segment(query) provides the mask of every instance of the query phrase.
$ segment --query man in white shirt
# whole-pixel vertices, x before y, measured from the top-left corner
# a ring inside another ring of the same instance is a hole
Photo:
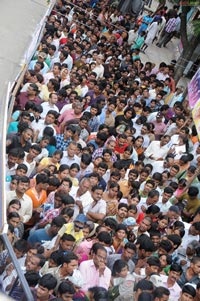
[[[93,73],[94,71],[97,75],[96,79],[100,79],[103,78],[104,70],[104,68],[102,64],[103,60],[103,59],[102,55],[98,55],[96,58],[96,66],[93,70]]]
[[[73,66],[73,60],[71,56],[67,51],[63,50],[62,50],[59,55],[59,56],[52,60],[51,64],[51,68],[52,67],[54,63],[67,64],[68,67],[67,67],[70,72]]]
[[[181,288],[178,284],[177,282],[180,277],[182,273],[182,269],[181,266],[175,263],[173,263],[170,268],[169,274],[168,276],[164,275],[160,275],[160,277],[162,281],[162,286],[166,288],[170,291],[170,294],[169,301],[173,301],[178,300],[179,297],[181,292]]]
[[[159,200],[157,204],[156,204],[160,209],[161,212],[165,214],[166,213],[167,213],[172,204],[171,204],[169,200],[172,196],[173,194],[173,190],[169,187],[165,187],[165,188],[162,194],[159,198]]]
[[[77,143],[72,141],[71,143],[70,141],[69,147],[68,145],[67,151],[64,152],[64,156],[62,158],[60,162],[60,164],[67,164],[69,167],[74,163],[80,164],[80,158],[76,155],[75,154],[77,150]]]
[[[57,100],[58,102],[58,97],[57,93],[53,93],[55,92],[51,93],[50,93],[48,102],[43,102],[41,105],[43,109],[43,112],[41,113],[41,117],[43,120],[46,116],[49,110],[53,110],[59,113],[59,110],[57,106],[56,107]]]
[[[73,186],[69,194],[75,199],[74,215],[73,218],[75,220],[77,215],[80,213],[84,213],[86,215],[87,212],[90,205],[93,201],[90,191],[91,185],[89,178],[83,178],[80,182],[78,187]]]
[[[169,150],[167,144],[169,143],[170,139],[171,138],[167,135],[166,135],[161,138],[161,141],[152,141],[144,153],[145,157],[144,163],[147,164],[147,163],[154,164],[155,161],[162,161],[164,160],[162,159],[166,157]]]
[[[27,176],[23,176],[22,178],[21,176],[17,182],[17,186],[15,191],[11,191],[7,192],[6,198],[7,208],[11,200],[16,199],[17,199],[20,201],[21,205],[21,207],[18,212],[20,216],[23,223],[25,223],[29,221],[32,216],[33,206],[31,198],[25,193],[28,190],[30,182],[29,178]]]
[[[182,239],[181,247],[185,249],[187,248],[188,244],[190,244],[193,240],[199,241],[200,233],[200,222],[196,222],[192,224],[191,224],[184,222],[185,228],[185,234],[183,238]]]
[[[57,119],[59,114],[58,115],[57,111],[51,110],[49,110],[44,120],[40,119],[38,122],[34,121],[31,124],[32,127],[35,133],[36,139],[35,139],[36,141],[41,139],[43,136],[43,132],[46,127],[50,127],[52,128],[54,132],[54,136],[56,135],[56,131],[53,125],[54,124],[56,119]]]

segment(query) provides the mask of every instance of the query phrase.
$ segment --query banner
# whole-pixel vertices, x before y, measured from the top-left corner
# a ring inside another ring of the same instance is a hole
[[[200,68],[199,68],[188,85],[188,90],[189,104],[191,108],[194,108],[196,103],[200,100]]]
[[[192,111],[192,115],[193,119],[198,135],[199,141],[200,139],[200,97],[199,99],[196,103]]]

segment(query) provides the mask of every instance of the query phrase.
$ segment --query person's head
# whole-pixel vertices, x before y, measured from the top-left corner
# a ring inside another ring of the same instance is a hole
[[[82,169],[86,169],[92,161],[92,156],[89,154],[84,153],[81,155],[80,168]]]
[[[91,195],[94,201],[97,202],[101,200],[103,193],[103,187],[99,185],[95,185],[97,186],[93,186],[91,190]]]
[[[68,177],[69,175],[69,166],[65,164],[61,164],[58,171],[59,178],[62,182],[63,179]]]
[[[197,236],[195,235],[200,235],[200,222],[196,222],[192,224],[189,229],[189,233],[192,235]]]
[[[129,242],[127,243],[126,243],[124,248],[122,254],[121,258],[127,262],[132,258],[133,258],[133,257],[136,252],[136,248],[135,244]]]
[[[103,287],[96,286],[96,287],[89,288],[88,290],[90,298],[95,301],[106,300],[108,300],[108,290]]]
[[[66,177],[63,177],[65,178],[62,178],[61,182],[59,182],[59,187],[55,195],[56,196],[58,196],[57,193],[58,192],[61,190],[61,192],[64,192],[68,194],[70,191],[72,186],[72,182],[70,178]],[[62,201],[60,198],[60,202]]]
[[[24,239],[20,239],[16,241],[13,246],[13,249],[17,258],[18,259],[24,256],[24,255],[27,251],[28,249],[28,245],[27,241],[24,240]]]
[[[181,292],[179,301],[193,301],[196,295],[196,291],[193,285],[189,283],[187,283],[183,286],[182,291],[183,292]]]
[[[161,262],[161,267],[162,269],[166,267],[167,267],[167,266],[172,264],[172,256],[171,256],[167,254],[162,254],[159,256],[160,264]]]
[[[175,250],[181,245],[182,240],[181,236],[177,233],[178,234],[170,234],[165,237],[172,243],[173,247],[174,251]]]
[[[63,260],[62,267],[63,271],[66,276],[72,276],[75,269],[76,270],[78,266],[78,258],[73,252],[69,252],[63,256]]]
[[[36,179],[36,183],[37,187],[43,190],[47,190],[49,183],[48,185],[49,181],[49,177],[47,175],[43,174],[37,174]]]
[[[22,163],[18,164],[16,171],[16,175],[19,177],[26,176],[28,169],[27,165],[26,165]]]
[[[160,244],[158,249],[158,253],[159,255],[164,254],[171,254],[173,251],[173,247],[172,242],[166,239],[162,239],[160,242]]]
[[[167,215],[163,215],[159,216],[157,223],[158,221],[158,228],[162,230],[166,229],[168,225],[169,220]]]
[[[180,214],[180,210],[179,210],[178,206],[173,206],[175,205],[171,206],[170,207],[167,213],[167,214],[169,218],[170,222],[173,221],[179,220],[178,219]]]
[[[114,218],[110,217],[106,217],[103,222],[103,226],[105,227],[108,232],[115,232],[117,228],[118,224],[116,220]]]
[[[17,183],[16,192],[17,193],[21,195],[23,195],[26,191],[27,190],[28,190],[30,182],[30,180],[27,176],[23,176],[19,178]]]
[[[29,271],[34,271],[39,272],[39,271],[43,266],[45,263],[45,257],[43,255],[35,253],[34,255],[29,255],[26,262],[26,270]]]
[[[36,289],[37,300],[40,301],[44,300],[48,300],[49,296],[52,295],[53,292],[57,284],[57,281],[55,277],[50,274],[46,274],[40,278],[38,282],[38,287]]]
[[[141,172],[140,170],[139,182],[141,183],[145,181],[146,181],[146,180],[148,177],[150,173],[148,169],[144,168],[142,168]]]
[[[24,275],[29,286],[33,288],[37,285],[40,278],[41,278],[39,273],[35,271],[27,271]]]
[[[16,212],[10,212],[7,216],[7,220],[8,224],[13,225],[14,228],[17,228],[19,224],[20,220],[20,215]]]
[[[153,298],[151,293],[146,292],[142,292],[139,296],[137,301],[153,301]]]
[[[148,193],[148,196],[146,202],[148,205],[152,205],[157,203],[159,198],[159,192],[157,190],[153,189]]]
[[[160,213],[160,208],[156,205],[153,204],[149,206],[146,210],[146,217],[148,217],[152,219],[153,220],[157,220],[158,217]]]
[[[168,277],[172,283],[174,283],[178,281],[182,273],[182,269],[180,265],[175,263],[171,263],[173,264],[170,267],[169,275]]]
[[[147,195],[154,187],[154,181],[152,180],[147,180],[144,185],[143,194],[145,192]]]
[[[7,211],[8,214],[14,212],[18,212],[20,210],[21,206],[21,202],[17,199],[12,199],[14,200],[11,200],[8,206]]]
[[[139,281],[138,282],[135,287],[135,300],[139,301],[138,300],[138,299],[142,292],[152,293],[153,291],[153,284],[152,282],[145,279],[143,279]]]
[[[75,142],[71,142],[68,147],[67,150],[68,156],[71,158],[73,158],[76,153],[77,149],[77,143]]]
[[[194,186],[190,186],[187,193],[189,194],[187,195],[191,198],[189,199],[195,199],[198,195],[199,193],[199,189],[198,188]]]
[[[17,148],[13,148],[15,149],[11,149],[8,153],[8,157],[7,161],[9,168],[13,167],[17,163],[19,155],[19,152]]]
[[[105,265],[107,258],[107,252],[105,248],[100,244],[96,243],[98,244],[93,245],[93,260],[94,264],[98,269],[100,265],[102,264],[100,263],[104,263]]]
[[[139,245],[138,256],[143,259],[151,256],[155,249],[155,247],[153,243],[150,239],[150,238],[146,237],[148,238],[144,240],[143,239],[141,240]]]
[[[60,240],[60,246],[63,252],[72,251],[74,247],[75,243],[76,240],[75,240],[74,236],[70,235],[72,234],[68,234],[64,233]]]
[[[160,231],[155,230],[151,230],[150,233],[150,237],[152,241],[154,244],[155,248],[158,248],[159,246],[159,244],[161,239],[161,235]]]
[[[200,272],[200,257],[196,256],[194,256],[191,260],[190,267],[195,275],[198,275]]]
[[[127,226],[123,224],[118,224],[118,226],[116,230],[115,236],[120,240],[123,241],[127,234]]]
[[[146,271],[146,275],[149,276],[154,273],[158,273],[160,269],[161,266],[160,261],[158,257],[152,256],[153,257],[149,257],[147,260],[147,265],[145,271]]]
[[[81,195],[85,193],[89,190],[90,190],[91,186],[90,179],[88,178],[82,178],[79,184],[79,192]]]
[[[63,283],[62,281],[58,287],[57,294],[59,298],[60,296],[61,300],[66,301],[71,301],[73,300],[73,296],[75,293],[76,292],[73,285],[70,284],[72,283],[65,281],[63,281]]]
[[[152,300],[157,301],[168,301],[169,299],[170,293],[169,289],[165,288],[166,287],[158,286],[160,287],[156,287],[153,293],[153,297],[154,299]]]
[[[77,232],[82,231],[84,225],[87,221],[87,219],[85,215],[83,214],[78,214],[74,221],[74,231]]]
[[[59,115],[57,111],[53,110],[49,110],[47,113],[46,117],[45,118],[45,125],[50,125],[54,124]]]
[[[53,238],[56,234],[57,235],[58,232],[65,223],[65,221],[64,217],[60,216],[58,216],[54,218],[51,223],[51,231],[50,231]]]
[[[108,168],[108,167],[107,163],[103,162],[100,162],[97,166],[97,171],[100,176],[100,177],[104,177],[103,176],[106,172]]]
[[[120,189],[119,184],[115,182],[111,182],[109,185],[109,187],[108,192],[110,197],[114,199],[117,199],[117,196]]]
[[[144,233],[150,229],[151,227],[152,222],[151,218],[147,217],[146,217],[140,222],[139,227],[139,231],[142,233]]]
[[[104,227],[103,226],[100,230],[100,231],[97,236],[97,242],[103,246],[106,247],[110,247],[112,244],[112,238],[110,234],[111,233],[109,233],[106,231],[104,231]]]
[[[56,150],[52,155],[52,163],[56,165],[57,164],[59,163],[63,156],[63,151],[61,150]]]
[[[128,272],[128,266],[127,262],[121,259],[115,261],[112,269],[112,276],[115,277],[120,277],[125,278],[127,276]]]
[[[118,206],[118,208],[117,215],[121,218],[123,219],[126,218],[128,211],[128,205],[124,203],[120,203]]]

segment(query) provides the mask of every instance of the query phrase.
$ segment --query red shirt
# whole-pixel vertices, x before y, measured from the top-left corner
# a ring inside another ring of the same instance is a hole
[[[119,146],[118,140],[116,140],[116,145],[114,150],[116,153],[120,153],[120,154],[124,153],[124,151],[128,145],[128,143],[126,143],[122,146]]]

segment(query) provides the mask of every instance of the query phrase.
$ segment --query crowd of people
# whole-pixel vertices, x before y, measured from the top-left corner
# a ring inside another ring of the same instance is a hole
[[[175,84],[174,77],[175,61],[155,63],[142,61],[140,55],[151,43],[157,43],[158,49],[167,45],[180,28],[179,5],[170,9],[162,7],[154,13],[149,12],[136,16],[123,11],[117,1],[72,1],[58,0],[47,20],[42,40],[29,66],[17,95],[7,133],[6,150],[6,193],[8,236],[26,279],[36,301],[113,301],[200,301],[200,287],[200,145],[197,132],[188,107],[184,105],[184,88]],[[21,284],[7,250],[2,241],[0,256],[0,276],[1,290],[16,300],[26,300]]]

